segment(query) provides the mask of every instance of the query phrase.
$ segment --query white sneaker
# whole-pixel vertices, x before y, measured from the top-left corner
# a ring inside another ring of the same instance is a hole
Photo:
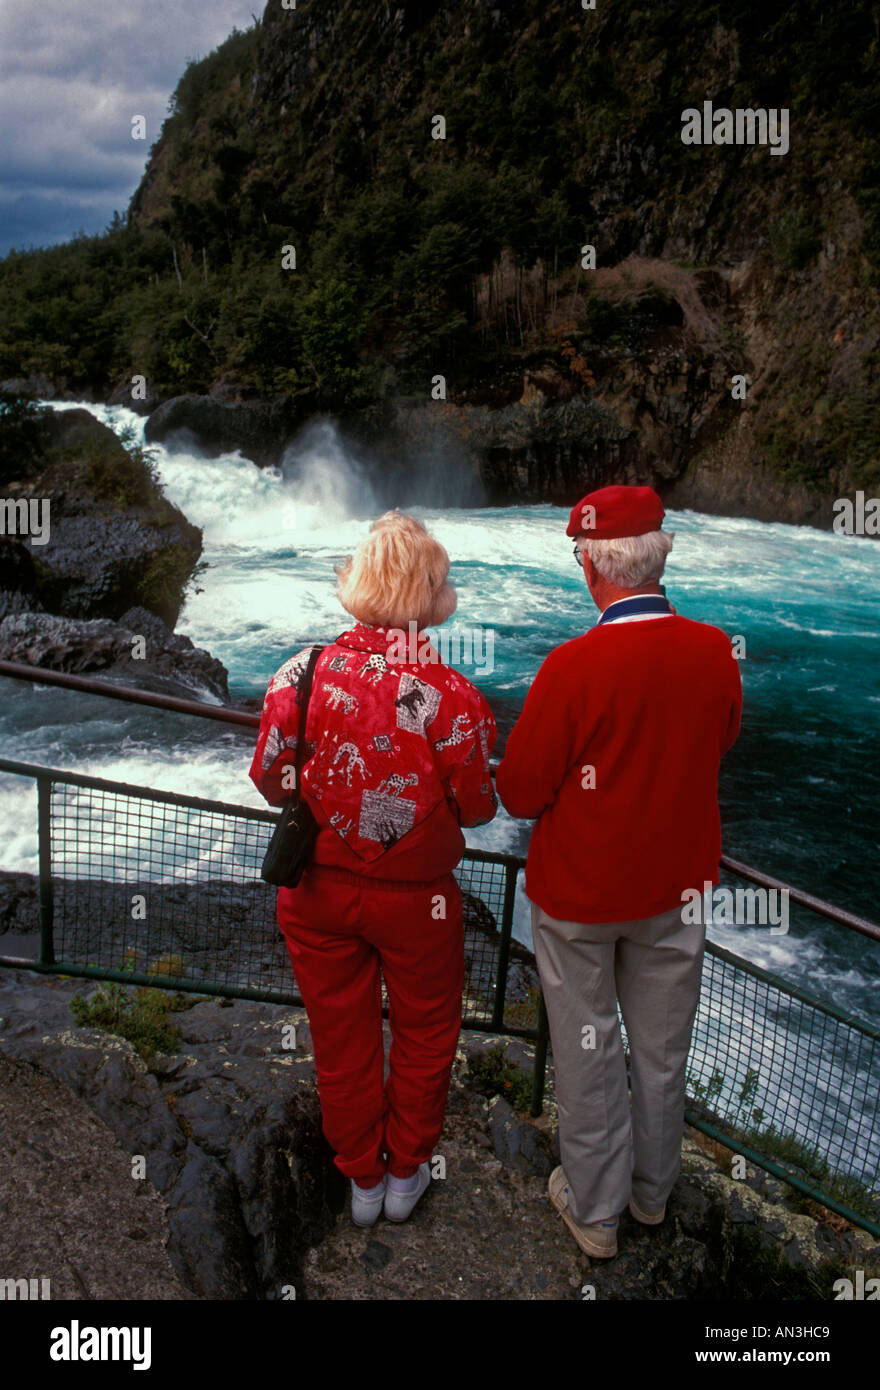
[[[388,1174],[384,1206],[385,1215],[389,1220],[401,1222],[407,1219],[430,1183],[430,1166],[427,1161],[421,1164],[417,1172],[412,1178],[400,1179]]]
[[[375,1223],[382,1209],[386,1193],[386,1179],[384,1176],[381,1183],[370,1189],[362,1189],[351,1179],[352,1199],[351,1213],[354,1224],[360,1227],[370,1227]]]

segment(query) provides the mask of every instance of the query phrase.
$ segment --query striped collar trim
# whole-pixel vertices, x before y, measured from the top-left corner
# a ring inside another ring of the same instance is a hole
[[[613,602],[603,612],[596,625],[606,625],[619,621],[634,618],[672,616],[672,611],[668,599],[663,595],[646,594],[634,596]]]

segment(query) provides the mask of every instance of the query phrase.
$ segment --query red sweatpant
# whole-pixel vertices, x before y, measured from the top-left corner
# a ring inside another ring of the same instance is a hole
[[[396,1177],[407,1178],[432,1156],[442,1128],[451,1071],[460,1029],[464,974],[462,896],[452,873],[426,885],[371,880],[343,870],[312,866],[295,889],[279,888],[276,910],[311,1028],[325,1137],[336,1152],[336,1167],[363,1187],[376,1186],[387,1169]],[[385,1086],[380,967],[387,987],[391,1034],[388,1080]]]

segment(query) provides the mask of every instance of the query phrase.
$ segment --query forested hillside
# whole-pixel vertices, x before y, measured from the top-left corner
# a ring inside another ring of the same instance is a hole
[[[104,397],[140,372],[157,398],[221,387],[230,397],[314,390],[323,406],[373,409],[405,396],[428,397],[433,373],[445,375],[450,400],[499,406],[538,390],[543,399],[631,400],[617,415],[622,428],[664,432],[663,396],[644,385],[654,371],[690,404],[656,457],[672,476],[687,455],[730,431],[729,375],[749,377],[748,430],[737,435],[737,459],[758,457],[779,475],[812,486],[866,485],[880,477],[880,34],[876,3],[702,3],[678,0],[655,6],[600,0],[594,12],[557,0],[523,0],[495,8],[466,0],[378,6],[303,0],[291,11],[272,0],[258,23],[184,71],[129,210],[104,234],[40,252],[11,254],[0,266],[0,378],[38,377]],[[779,158],[765,146],[685,146],[680,113],[707,100],[728,107],[789,108],[790,150]],[[595,244],[598,270],[581,270],[583,244]],[[283,247],[295,246],[296,268],[283,268]],[[432,120],[445,119],[445,139],[432,139]]]

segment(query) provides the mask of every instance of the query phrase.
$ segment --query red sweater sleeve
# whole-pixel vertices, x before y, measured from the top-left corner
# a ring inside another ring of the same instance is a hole
[[[498,796],[510,815],[519,818],[535,819],[556,800],[559,789],[578,754],[578,720],[570,715],[571,697],[579,692],[570,688],[563,647],[546,657],[532,684],[520,716],[508,739],[505,754],[498,770],[496,781]]]

